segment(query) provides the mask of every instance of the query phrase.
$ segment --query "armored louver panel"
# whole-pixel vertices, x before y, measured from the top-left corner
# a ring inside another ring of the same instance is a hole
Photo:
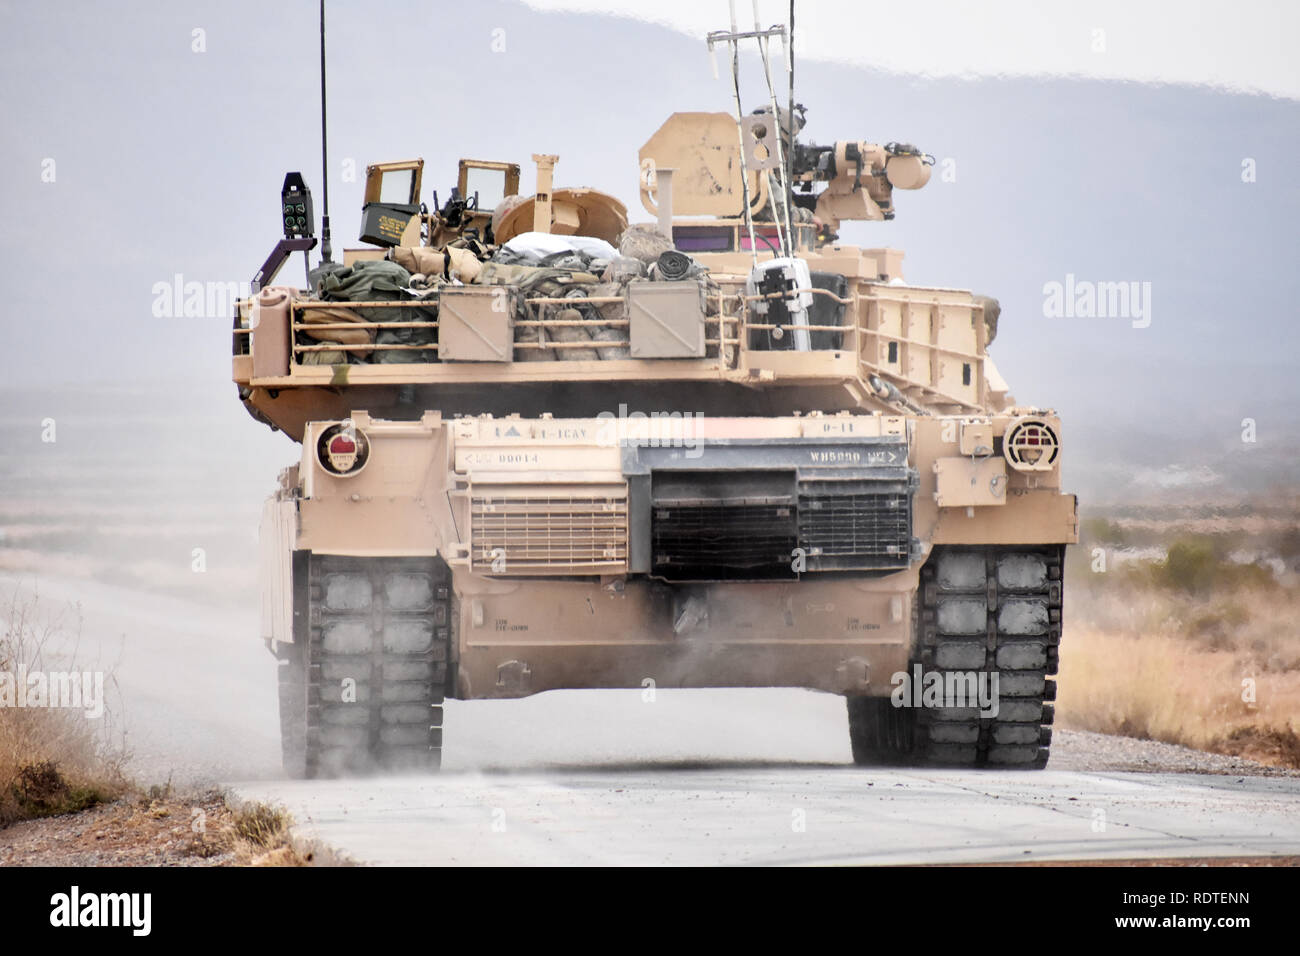
[[[521,494],[494,493],[480,486],[471,495],[471,565],[477,572],[509,574],[568,573],[616,573],[627,568],[627,500],[625,488],[590,494],[539,494],[535,488]]]
[[[911,540],[911,496],[906,487],[894,482],[845,483],[825,482],[801,482],[799,501],[799,544],[807,554],[809,570],[902,568],[908,566]]]

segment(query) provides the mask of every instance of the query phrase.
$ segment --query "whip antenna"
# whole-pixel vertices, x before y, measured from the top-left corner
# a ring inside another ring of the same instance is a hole
[[[795,0],[790,0],[788,34],[786,41],[786,63],[788,75],[788,120],[791,139],[790,148],[786,157],[787,211],[792,210],[794,203],[794,110],[795,106],[794,95],[794,16]]]
[[[784,42],[784,28],[774,27],[767,31],[762,30],[759,19],[758,0],[753,0],[754,20],[754,32],[759,45],[769,96],[769,105],[772,121],[776,128],[774,136],[774,151],[779,171],[780,197],[779,205],[771,173],[768,173],[769,197],[783,257],[793,256],[794,238],[791,226],[791,194],[790,169],[783,143],[785,133],[788,128],[793,148],[794,132],[794,121],[793,112],[788,116],[786,124],[782,124],[770,65],[770,35],[775,34]],[[784,232],[781,226],[783,213],[785,221]]]
[[[321,223],[322,263],[332,262],[332,252],[329,213],[328,167],[327,150],[326,72],[325,39],[325,0],[320,0],[320,67],[321,129],[323,208]]]

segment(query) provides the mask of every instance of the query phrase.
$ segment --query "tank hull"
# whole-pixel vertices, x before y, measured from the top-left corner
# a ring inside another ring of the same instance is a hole
[[[465,699],[519,697],[554,689],[666,687],[799,687],[851,696],[888,696],[920,650],[920,573],[935,548],[1054,546],[1074,539],[1075,498],[1060,492],[1052,473],[997,472],[1009,485],[996,502],[969,506],[945,484],[940,463],[980,469],[959,455],[960,431],[951,421],[862,416],[671,420],[657,426],[613,419],[423,418],[417,422],[382,421],[354,411],[348,422],[367,438],[369,460],[348,478],[331,474],[319,447],[330,423],[309,424],[302,463],[286,473],[264,516],[264,636],[277,647],[304,643],[304,627],[328,596],[302,587],[308,562],[337,559],[360,569],[391,559],[430,560],[446,567],[448,672],[445,694]],[[714,552],[747,554],[749,564],[732,565]],[[1005,434],[1012,421],[990,418],[982,424]]]

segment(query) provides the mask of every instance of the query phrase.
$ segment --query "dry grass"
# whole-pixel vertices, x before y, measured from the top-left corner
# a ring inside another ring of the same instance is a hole
[[[1300,747],[1296,747],[1296,716],[1300,711],[1300,671],[1265,673],[1234,653],[1200,650],[1177,638],[1163,635],[1151,637],[1109,633],[1091,628],[1070,628],[1062,645],[1062,678],[1058,711],[1064,727],[1170,742],[1216,752],[1245,756],[1279,765],[1300,767]],[[1244,679],[1255,680],[1255,703],[1242,701]]]
[[[311,857],[300,855],[291,845],[289,833],[293,820],[285,810],[264,803],[252,802],[233,808],[225,807],[219,816],[216,828],[207,828],[194,836],[188,851],[197,856],[227,855],[229,865],[290,867],[307,866],[312,862]]]
[[[1062,644],[1059,719],[1067,727],[1162,741],[1249,758],[1277,766],[1300,767],[1300,590],[1292,582],[1275,580],[1254,568],[1198,568],[1184,576],[1176,561],[1091,574],[1087,568],[1071,568],[1072,584]]]
[[[246,856],[251,865],[294,866],[305,865],[305,861],[295,852],[289,842],[289,830],[292,824],[292,819],[285,810],[262,803],[248,803],[233,811],[233,834],[232,845],[238,857]]]
[[[122,769],[125,752],[112,744],[114,728],[110,712],[92,720],[84,710],[37,706],[15,707],[16,700],[0,707],[0,826],[25,818],[72,812],[118,797],[127,788]],[[0,675],[12,675],[11,690],[22,675],[51,670],[104,671],[97,667],[76,667],[79,622],[74,612],[43,613],[38,596],[15,592],[5,597],[0,615]],[[104,674],[105,691],[113,687],[111,674]]]

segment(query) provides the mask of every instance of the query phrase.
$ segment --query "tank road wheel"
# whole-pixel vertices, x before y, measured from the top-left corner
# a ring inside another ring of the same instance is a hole
[[[449,682],[451,638],[450,572],[439,558],[366,558],[309,554],[304,596],[307,611],[305,663],[281,668],[292,674],[296,666],[301,677],[286,681],[292,687],[302,686],[302,769],[310,777],[379,771],[436,770],[440,764],[442,737],[442,707]],[[298,732],[294,723],[283,737],[287,769],[292,775],[298,764]],[[285,696],[291,713],[298,713],[295,689]]]
[[[915,743],[916,713],[913,709],[895,707],[889,697],[847,697],[850,738],[854,763],[858,765],[889,765],[909,762]]]
[[[919,652],[924,672],[998,675],[996,715],[983,716],[977,706],[917,709],[918,750],[929,764],[1041,768],[1048,763],[1053,707],[1061,630],[1063,545],[1039,547],[936,547],[921,572]]]

